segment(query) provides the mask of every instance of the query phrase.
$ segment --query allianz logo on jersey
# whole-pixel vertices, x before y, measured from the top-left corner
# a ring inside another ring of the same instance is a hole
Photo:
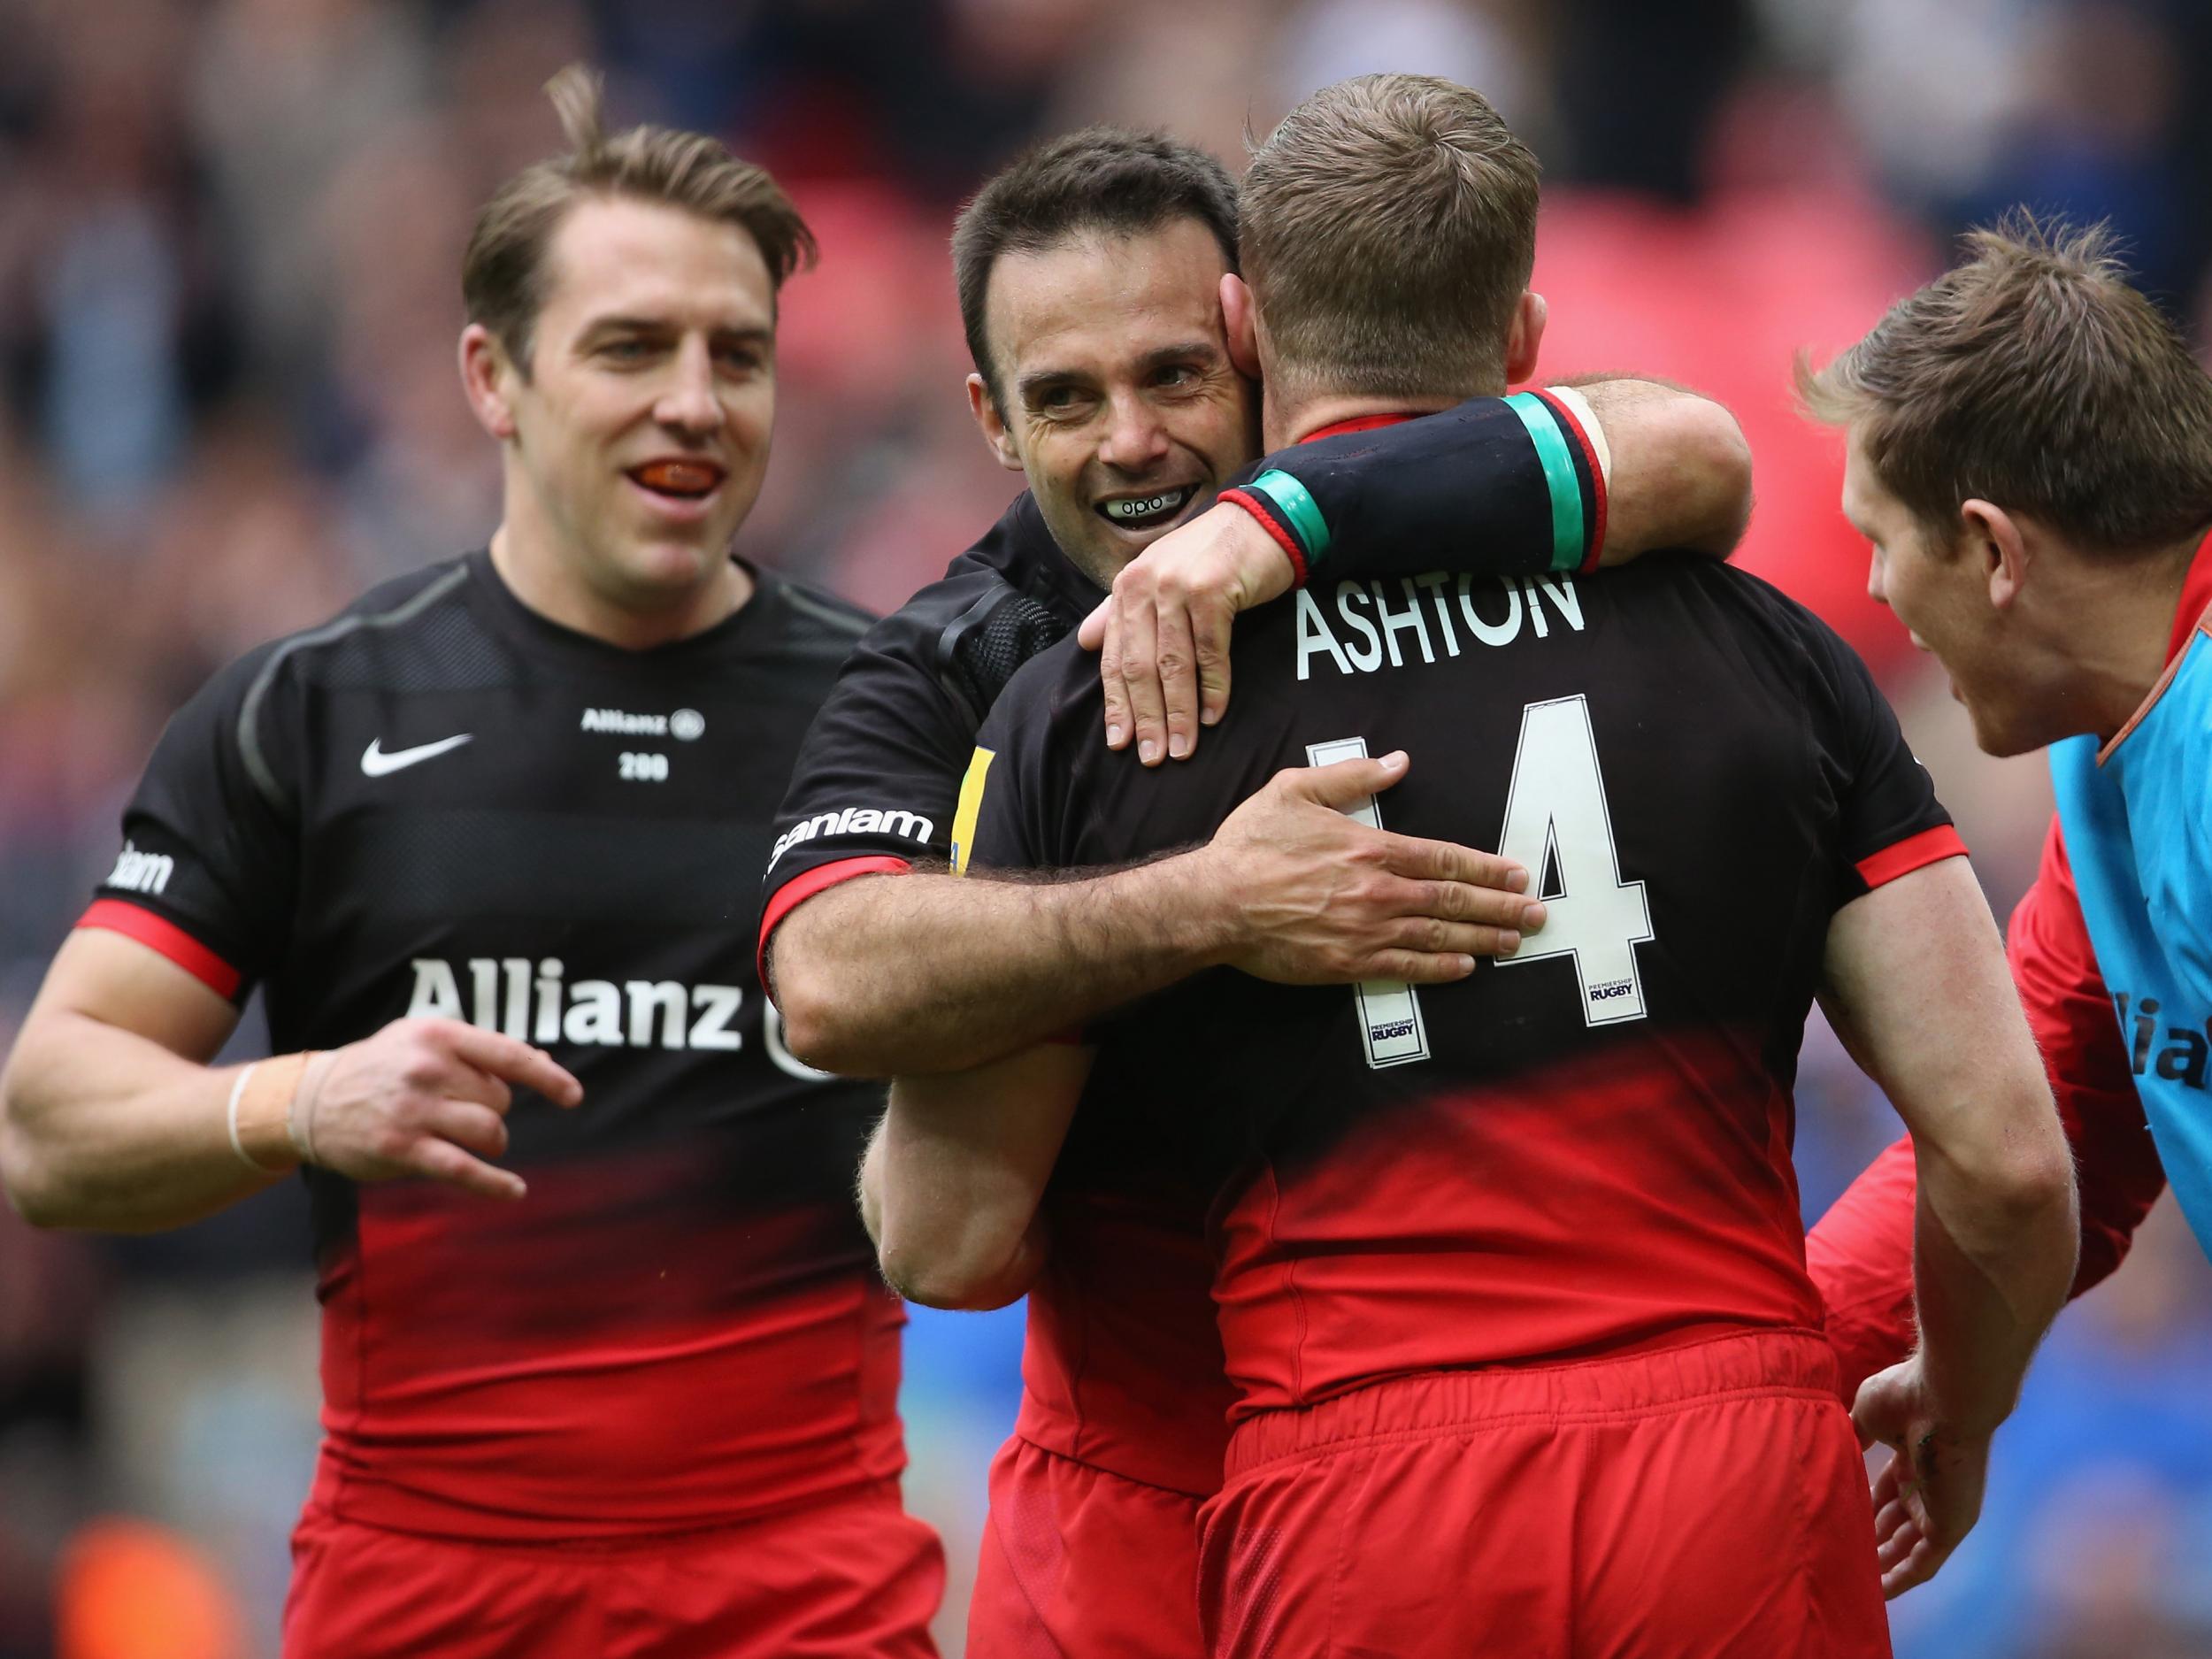
[[[742,988],[726,985],[684,985],[676,981],[566,979],[565,964],[558,958],[470,958],[458,965],[440,958],[414,958],[411,964],[415,977],[407,1017],[458,1019],[542,1045],[649,1047],[734,1051],[741,1046],[741,1033],[732,1026],[743,1002]],[[462,981],[465,975],[469,995],[465,1003]]]
[[[539,1045],[736,1052],[744,1047],[744,1033],[737,1024],[746,999],[743,987],[659,980],[570,979],[560,958],[470,958],[457,963],[430,957],[411,959],[413,983],[407,1017],[454,1018]],[[826,1080],[832,1076],[797,1061],[784,1043],[780,1015],[764,998],[761,1001],[763,1044],[771,1061],[787,1074],[809,1081]]]
[[[2159,1027],[2162,1005],[2156,997],[2146,995],[2133,1002],[2134,1017],[2131,1022],[2131,995],[2124,991],[2112,995],[2124,1037],[2127,1041],[2132,1073],[2139,1077],[2150,1074],[2201,1091],[2207,1085],[2208,1056],[2212,1053],[2206,1029],[2180,1025],[2167,1025],[2161,1043]]]
[[[933,820],[901,809],[849,808],[817,814],[799,823],[776,839],[767,867],[772,870],[783,855],[793,847],[821,836],[867,833],[887,833],[926,842],[933,836]]]
[[[587,708],[582,711],[580,730],[628,736],[672,736],[682,741],[695,741],[704,733],[704,717],[695,710],[680,709],[670,714],[635,712],[610,708]]]
[[[104,886],[156,895],[163,894],[173,872],[173,859],[171,856],[142,852],[127,839],[113,869]]]

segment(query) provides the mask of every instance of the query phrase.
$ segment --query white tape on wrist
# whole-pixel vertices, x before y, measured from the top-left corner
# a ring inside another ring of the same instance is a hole
[[[280,1173],[259,1164],[245,1150],[241,1138],[239,1122],[240,1105],[249,1082],[260,1063],[257,1062],[246,1066],[240,1071],[230,1092],[227,1110],[227,1122],[229,1142],[240,1161],[247,1167],[261,1174]]]

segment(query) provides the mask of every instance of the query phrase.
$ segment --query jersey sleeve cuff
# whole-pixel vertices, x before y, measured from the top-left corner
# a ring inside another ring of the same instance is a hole
[[[844,858],[816,867],[794,877],[771,896],[764,910],[757,948],[757,972],[764,995],[768,991],[767,949],[773,932],[799,904],[829,888],[852,879],[877,873],[904,873],[911,868],[910,861],[892,856],[876,855]]]
[[[1550,407],[1582,454],[1588,475],[1589,508],[1586,549],[1576,573],[1586,573],[1597,568],[1602,556],[1609,503],[1609,452],[1601,428],[1586,397],[1571,387],[1540,388],[1537,394]]]
[[[1914,833],[1857,862],[1855,867],[1869,892],[1925,866],[1950,857],[1968,856],[1968,849],[1954,826],[1941,825]]]
[[[1249,512],[1287,556],[1294,572],[1294,588],[1303,588],[1309,580],[1310,569],[1304,551],[1293,529],[1276,517],[1270,503],[1263,504],[1260,497],[1242,488],[1233,488],[1221,493],[1219,500],[1234,504]]]
[[[124,900],[104,898],[94,902],[75,926],[79,928],[96,928],[119,933],[150,948],[184,970],[226,999],[234,999],[243,980],[243,973],[183,928],[156,913]]]

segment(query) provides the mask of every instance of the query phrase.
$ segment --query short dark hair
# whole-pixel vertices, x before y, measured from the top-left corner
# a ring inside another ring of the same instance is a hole
[[[666,205],[741,228],[753,238],[765,261],[773,289],[818,256],[816,240],[786,195],[766,170],[734,157],[720,141],[702,134],[642,125],[610,135],[603,129],[602,79],[582,65],[570,65],[545,87],[571,148],[565,155],[532,164],[503,183],[478,214],[464,257],[462,285],[466,318],[493,332],[526,377],[530,367],[533,329],[544,298],[546,253],[571,207],[586,197],[625,198]]]
[[[1188,218],[1202,224],[1213,235],[1230,270],[1237,269],[1238,189],[1218,158],[1169,134],[1099,126],[1081,129],[1033,147],[991,178],[959,212],[952,241],[958,302],[971,357],[995,403],[1001,398],[986,328],[985,310],[989,276],[1001,255],[1040,251],[1087,231],[1135,236]]]
[[[2212,524],[2212,381],[2170,322],[2125,277],[2105,226],[2079,230],[2020,211],[1964,237],[1965,259],[1891,309],[1869,334],[1815,373],[1801,352],[1796,365],[1799,396],[1814,419],[1857,429],[1862,449],[1878,478],[1944,549],[1956,544],[1962,503],[1977,496],[2036,518],[2085,549],[2118,554],[2164,549]]]
[[[1384,396],[1467,396],[1503,387],[1507,336],[1533,265],[1540,173],[1536,158],[1479,92],[1434,77],[1393,73],[1362,76],[1323,88],[1295,107],[1256,151],[1244,184],[1242,265],[1275,352],[1270,372],[1304,396],[1321,389]]]

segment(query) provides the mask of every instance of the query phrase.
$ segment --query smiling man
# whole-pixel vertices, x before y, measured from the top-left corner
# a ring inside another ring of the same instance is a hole
[[[987,353],[966,383],[972,413],[1002,465],[1025,474],[1056,544],[1101,590],[1201,493],[1211,497],[1254,451],[1252,401],[1221,340],[1217,292],[1225,264],[1219,242],[1209,225],[1186,217],[1135,236],[1080,232],[1039,249],[1010,249],[993,270],[985,301]],[[1111,367],[1131,382],[1132,397],[1097,365],[1120,356],[1112,335],[1141,329],[1141,349]]]
[[[220,674],[173,720],[126,815],[123,856],[50,971],[5,1075],[0,1170],[15,1205],[39,1225],[142,1231],[186,1223],[300,1171],[312,1195],[324,1325],[325,1444],[296,1548],[284,1648],[302,1659],[827,1654],[923,1659],[943,1576],[936,1540],[899,1504],[898,1306],[883,1294],[848,1192],[873,1100],[791,1061],[754,978],[747,892],[803,728],[865,622],[856,612],[733,558],[729,543],[759,493],[775,411],[777,294],[813,242],[775,181],[705,136],[648,127],[603,134],[595,80],[571,71],[552,86],[572,150],[517,174],[481,211],[465,257],[460,365],[469,402],[503,457],[503,516],[488,548],[386,584],[324,626],[261,648]],[[265,986],[275,1059],[211,1066],[254,984]]]

